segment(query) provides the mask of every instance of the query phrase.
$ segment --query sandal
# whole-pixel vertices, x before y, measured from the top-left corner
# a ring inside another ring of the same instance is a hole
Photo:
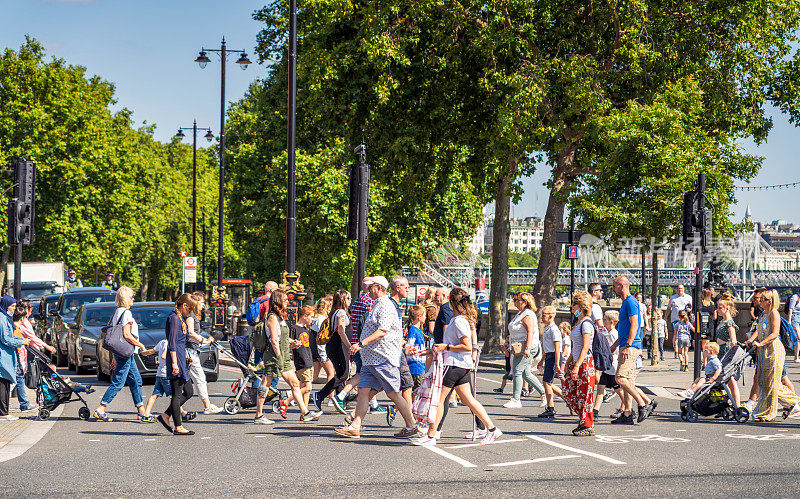
[[[93,415],[94,418],[101,422],[112,422],[113,420],[112,418],[108,417],[108,415],[104,412],[102,413],[95,411]]]
[[[594,429],[591,427],[585,427],[580,430],[576,432],[577,431],[573,431],[574,435],[579,437],[584,436],[594,436],[595,434]]]
[[[184,416],[183,414],[182,419],[189,421],[190,421],[196,418],[198,413],[195,411],[189,411],[191,412],[187,412]]]
[[[579,434],[577,433],[579,432],[586,428],[583,424],[579,424],[576,428],[571,431],[575,435]]]

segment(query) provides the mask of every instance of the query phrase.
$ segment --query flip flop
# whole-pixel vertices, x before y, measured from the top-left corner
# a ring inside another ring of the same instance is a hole
[[[160,415],[156,418],[158,422],[160,422],[165,428],[165,429],[171,433],[173,433],[173,430],[171,426],[163,419],[163,415]]]
[[[107,417],[109,416],[105,413],[94,412],[93,417],[102,422],[112,422],[113,420],[114,419]]]

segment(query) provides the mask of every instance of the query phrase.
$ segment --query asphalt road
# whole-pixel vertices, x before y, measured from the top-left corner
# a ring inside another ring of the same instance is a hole
[[[384,416],[368,416],[361,440],[346,439],[332,431],[344,419],[330,407],[318,423],[299,423],[297,409],[290,409],[289,418],[272,426],[253,426],[253,408],[234,415],[200,416],[186,426],[198,433],[192,437],[175,437],[166,433],[160,425],[136,423],[127,389],[108,407],[115,421],[108,424],[77,419],[78,402],[69,403],[50,432],[24,455],[0,465],[0,497],[36,496],[95,495],[129,496],[158,494],[247,496],[298,495],[352,496],[357,494],[463,496],[533,494],[551,496],[697,496],[710,494],[791,496],[800,488],[800,419],[763,424],[740,424],[705,418],[694,424],[680,421],[677,400],[661,400],[657,413],[641,425],[621,427],[607,424],[618,398],[603,407],[594,438],[574,438],[570,433],[577,420],[569,416],[563,403],[557,404],[558,417],[553,420],[538,420],[532,416],[541,412],[537,400],[523,398],[523,409],[508,410],[501,406],[509,397],[489,391],[499,385],[501,372],[480,372],[479,397],[505,435],[493,445],[472,445],[463,435],[472,428],[467,409],[462,406],[450,412],[441,442],[434,449],[410,445],[407,441],[391,438],[395,429],[387,428]],[[211,385],[212,400],[221,406],[237,373],[223,367],[219,381]],[[102,395],[102,387],[88,397],[92,411]],[[189,410],[202,407],[196,397],[186,405]],[[156,407],[163,410],[168,402],[161,398]],[[151,393],[152,385],[145,385],[145,397]]]

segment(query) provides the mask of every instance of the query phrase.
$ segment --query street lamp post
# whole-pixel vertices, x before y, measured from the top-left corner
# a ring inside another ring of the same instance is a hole
[[[283,273],[282,278],[281,288],[286,291],[290,303],[289,310],[290,321],[294,320],[296,312],[306,295],[304,287],[299,281],[300,276],[296,269],[296,193],[295,189],[296,185],[295,171],[296,157],[295,151],[296,141],[296,89],[297,31],[296,0],[289,0],[288,80],[288,121],[287,125],[288,139],[287,190],[286,253],[286,269]]]
[[[202,70],[211,61],[207,56],[207,52],[213,52],[219,54],[221,63],[221,89],[219,142],[220,146],[219,159],[218,243],[217,284],[212,294],[212,302],[216,308],[214,316],[214,326],[220,330],[223,337],[227,334],[227,322],[224,310],[227,306],[227,294],[223,285],[223,244],[225,177],[225,88],[226,62],[228,53],[237,53],[241,55],[236,62],[244,70],[251,63],[244,50],[232,50],[227,48],[224,36],[219,49],[208,49],[202,47],[199,55],[195,60]]]
[[[197,243],[196,239],[197,225],[196,215],[197,205],[197,183],[196,179],[197,173],[196,159],[197,141],[197,130],[203,130],[208,131],[204,136],[209,143],[213,140],[213,134],[210,128],[198,128],[195,119],[192,127],[179,127],[175,137],[182,140],[185,137],[184,130],[192,130],[193,142],[193,155],[192,166],[193,164],[192,203],[192,256],[197,257]]]

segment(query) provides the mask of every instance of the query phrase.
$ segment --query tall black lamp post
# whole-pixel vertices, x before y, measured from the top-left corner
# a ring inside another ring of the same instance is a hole
[[[244,50],[235,50],[227,49],[225,40],[223,36],[220,49],[207,49],[203,47],[195,60],[202,70],[211,61],[207,56],[207,52],[214,52],[220,56],[221,64],[221,88],[219,141],[220,145],[219,158],[219,188],[218,219],[218,251],[217,274],[217,284],[212,294],[212,304],[214,308],[214,316],[213,327],[224,337],[227,332],[227,318],[225,312],[228,297],[223,284],[223,244],[225,176],[225,74],[227,57],[228,53],[236,53],[241,55],[236,62],[244,71],[251,62]]]
[[[294,320],[296,312],[306,295],[304,287],[299,281],[300,276],[296,269],[296,211],[295,172],[296,156],[295,152],[296,140],[296,93],[297,31],[296,0],[290,0],[289,4],[288,91],[288,151],[287,186],[286,257],[286,269],[283,273],[282,278],[281,288],[286,291],[290,304],[289,309],[290,321]]]
[[[182,140],[185,137],[184,130],[192,130],[193,144],[193,164],[192,203],[192,256],[197,257],[197,243],[196,239],[197,227],[196,213],[197,207],[197,183],[196,179],[197,171],[196,161],[197,139],[197,131],[200,130],[208,131],[204,136],[207,141],[211,142],[214,136],[210,128],[198,128],[195,119],[192,127],[179,127],[175,137]]]

